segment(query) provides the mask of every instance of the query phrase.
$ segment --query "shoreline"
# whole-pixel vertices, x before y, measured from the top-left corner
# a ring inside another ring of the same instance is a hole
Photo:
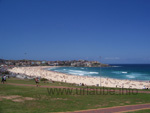
[[[52,71],[50,70],[45,70],[48,68],[58,68],[55,66],[36,66],[32,67],[14,67],[13,69],[9,69],[8,71],[14,73],[24,74],[30,77],[36,77],[47,78],[45,79],[56,81],[68,83],[81,84],[83,84],[87,86],[99,86],[103,87],[124,88],[128,88],[143,89],[144,87],[149,89],[150,87],[150,83],[148,81],[144,81],[126,80],[116,79],[110,78],[98,77],[84,76],[72,75],[59,72]],[[59,65],[58,67],[60,67]]]
[[[136,80],[124,79],[120,79],[108,77],[105,77],[101,76],[101,78],[105,78],[117,80],[126,80],[138,82],[150,82],[147,80]],[[89,76],[91,75],[87,76],[77,75],[73,74],[69,74],[61,72],[49,70],[48,71],[59,73],[61,74],[65,74],[70,76],[74,75],[72,76],[78,76],[87,77],[91,77],[100,78],[100,76]],[[58,66],[55,68],[60,67],[68,67],[66,66]],[[42,68],[45,69],[49,69],[47,68]]]

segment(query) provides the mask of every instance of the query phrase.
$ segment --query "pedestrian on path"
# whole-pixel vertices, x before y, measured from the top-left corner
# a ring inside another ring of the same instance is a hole
[[[8,83],[6,81],[6,75],[4,75],[4,82]]]
[[[39,85],[39,78],[37,76],[35,79],[36,86],[38,87]]]
[[[1,83],[5,84],[4,83],[4,75],[2,75],[1,79]]]

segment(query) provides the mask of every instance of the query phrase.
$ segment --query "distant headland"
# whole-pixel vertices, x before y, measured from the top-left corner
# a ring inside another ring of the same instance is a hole
[[[0,65],[6,65],[21,66],[64,66],[79,67],[106,67],[110,66],[107,64],[103,64],[97,61],[79,60],[70,60],[58,61],[60,60],[56,61],[52,61],[38,60],[24,60],[26,59],[20,60],[10,60],[0,59]]]

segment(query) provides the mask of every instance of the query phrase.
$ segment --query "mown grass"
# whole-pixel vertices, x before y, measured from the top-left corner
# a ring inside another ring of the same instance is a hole
[[[47,88],[37,87],[20,86],[16,86],[5,84],[0,84],[0,96],[5,96],[18,95],[24,97],[31,97],[35,99],[35,100],[26,101],[22,102],[13,102],[12,100],[4,99],[0,100],[0,113],[40,113],[57,112],[74,111],[79,110],[92,109],[108,107],[117,106],[140,104],[149,103],[150,101],[150,96],[149,94],[145,94],[127,95],[126,94],[122,95],[118,95],[117,93],[112,95],[110,93],[100,94],[94,94],[93,91],[88,91],[84,93],[83,92],[79,93],[79,90],[72,90],[72,92],[70,95],[65,93],[61,94],[59,94],[56,92],[53,94],[48,93],[48,92]],[[12,78],[7,80],[7,82],[25,84],[35,84],[33,80],[22,80],[14,78]],[[54,82],[56,83],[39,83],[42,85],[48,85],[52,86],[63,85],[58,82]],[[74,86],[70,86],[70,84],[64,84],[64,86],[68,86],[72,87]]]

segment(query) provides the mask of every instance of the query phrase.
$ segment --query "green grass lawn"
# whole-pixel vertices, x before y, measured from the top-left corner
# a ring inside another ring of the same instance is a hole
[[[56,91],[54,94],[49,94],[47,90],[47,88],[37,87],[21,86],[17,86],[5,84],[0,84],[0,113],[39,113],[58,112],[72,111],[79,110],[92,109],[108,107],[117,106],[129,105],[138,104],[149,103],[150,101],[150,94],[146,94],[128,95],[121,95],[115,94],[117,95],[112,95],[109,93],[106,95],[99,95],[93,94],[93,91],[87,91],[84,95],[81,91],[81,95],[76,93],[76,92],[80,90],[73,90],[71,95],[64,94],[60,94],[58,95]],[[22,96],[19,98],[30,97],[34,99],[35,100],[25,100],[21,102],[15,102],[11,99],[1,98],[4,96],[12,96],[15,95]],[[22,80],[14,78],[13,78],[6,80],[11,83],[30,84],[35,84],[33,80]],[[71,87],[75,87],[69,84],[65,83],[54,82],[56,83],[40,83],[41,85],[45,85],[56,86],[61,85]]]
[[[56,82],[56,81],[53,83],[47,82],[47,80],[44,84],[44,81],[40,81],[40,85],[53,86],[60,86],[73,87],[79,87],[74,84],[70,84],[61,82]],[[35,81],[32,79],[26,79],[22,80],[17,78],[12,78],[8,79],[9,83],[13,83],[24,84],[30,84],[35,85]]]

